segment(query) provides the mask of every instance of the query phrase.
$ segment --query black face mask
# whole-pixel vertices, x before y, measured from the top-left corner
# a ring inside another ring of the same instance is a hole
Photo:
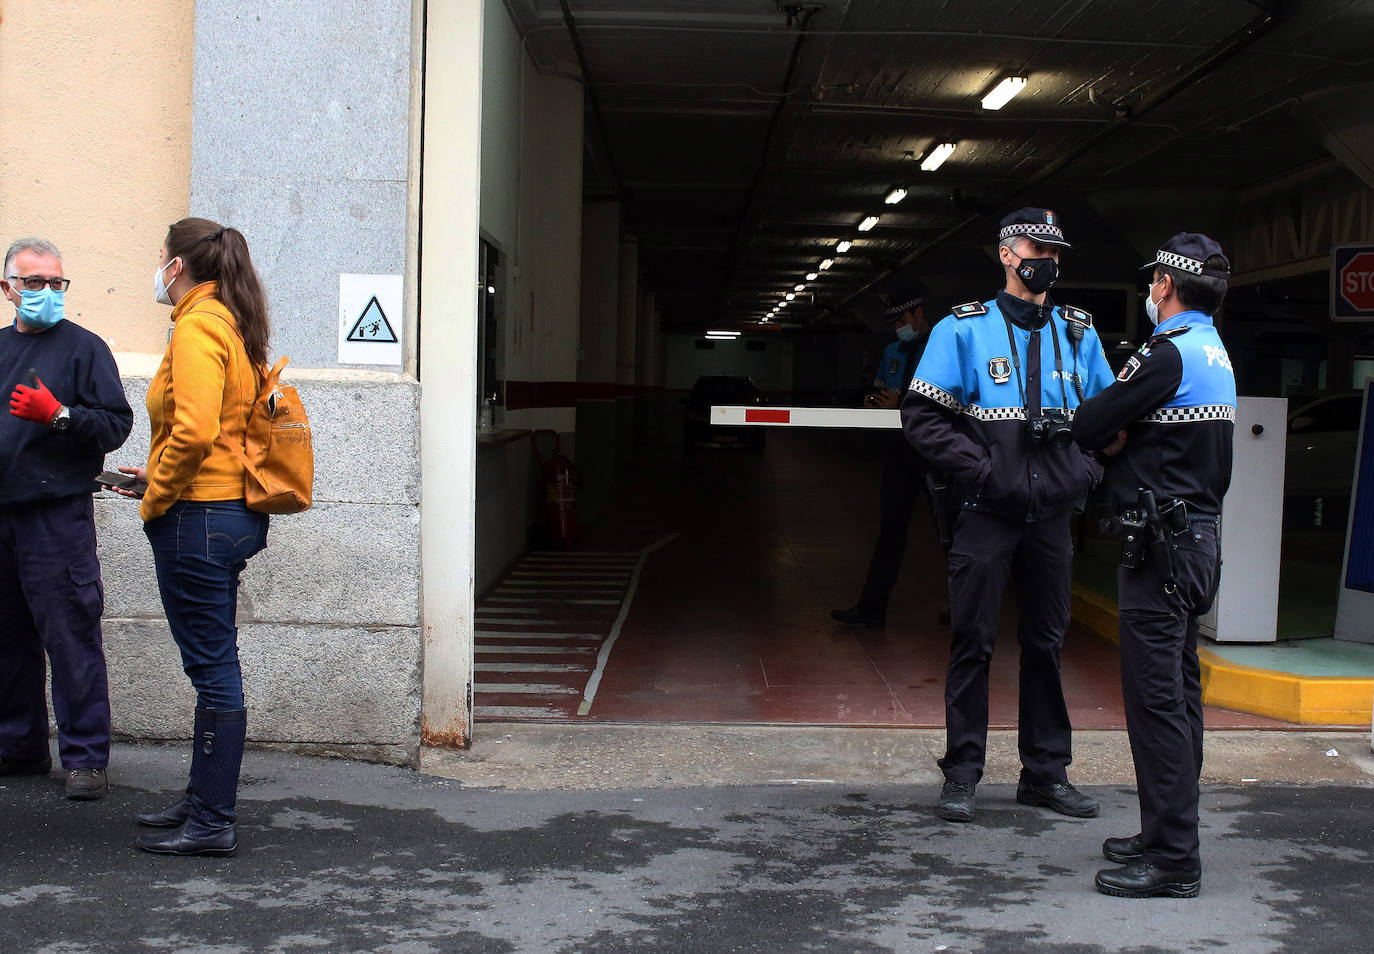
[[[1029,291],[1034,294],[1046,293],[1058,278],[1058,266],[1053,258],[1022,258],[1020,263],[1015,270],[1018,277]]]

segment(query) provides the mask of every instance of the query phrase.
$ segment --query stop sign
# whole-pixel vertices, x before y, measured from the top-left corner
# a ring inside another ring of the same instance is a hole
[[[1360,246],[1346,245],[1333,248],[1332,269],[1332,317],[1337,320],[1358,321],[1374,320],[1374,246],[1364,245]]]

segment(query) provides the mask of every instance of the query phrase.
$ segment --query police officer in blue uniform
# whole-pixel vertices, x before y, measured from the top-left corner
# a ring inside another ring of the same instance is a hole
[[[1019,750],[1022,767],[1016,800],[1077,817],[1095,817],[1100,805],[1067,782],[1066,767],[1071,760],[1071,728],[1061,682],[1060,651],[1070,617],[1071,511],[1101,479],[1101,465],[1071,442],[1070,420],[1080,402],[1111,383],[1111,372],[1088,312],[1053,304],[1047,293],[1057,277],[1060,249],[1070,248],[1054,211],[1027,207],[1003,218],[997,251],[1005,273],[1005,288],[991,301],[965,303],[936,325],[901,408],[904,433],[925,459],[948,476],[959,508],[948,557],[953,641],[945,686],[947,747],[939,763],[946,778],[935,814],[949,821],[972,821],[976,786],[983,774],[987,736],[989,664],[996,640],[1001,600],[1009,576],[1015,577],[1021,612],[1018,635],[1020,645]]]
[[[880,527],[859,601],[851,608],[832,610],[832,618],[846,625],[885,626],[889,598],[898,578],[906,548],[912,514],[923,487],[927,468],[919,453],[899,434],[894,434],[885,457],[880,496]],[[923,352],[929,331],[922,294],[915,287],[904,287],[890,294],[885,316],[891,321],[897,338],[883,352],[874,383],[875,390],[865,396],[864,407],[896,409],[908,387]]]
[[[1197,639],[1198,619],[1214,601],[1221,567],[1216,525],[1231,475],[1236,391],[1231,361],[1211,319],[1225,296],[1230,266],[1218,243],[1199,233],[1179,233],[1163,245],[1152,262],[1146,310],[1156,326],[1151,337],[1121,368],[1114,384],[1079,408],[1072,430],[1081,446],[1115,452],[1106,479],[1123,544],[1122,565],[1118,570],[1121,669],[1128,730],[1137,778],[1141,831],[1136,836],[1106,839],[1103,856],[1125,867],[1099,871],[1095,885],[1104,893],[1125,898],[1197,896],[1201,879],[1198,828],[1198,787],[1203,755],[1203,723]]]

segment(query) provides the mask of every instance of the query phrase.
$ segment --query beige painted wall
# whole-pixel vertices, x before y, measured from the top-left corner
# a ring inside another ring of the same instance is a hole
[[[68,317],[105,337],[116,352],[161,353],[165,347],[170,310],[153,302],[152,284],[161,242],[170,223],[187,214],[190,175],[191,83],[194,4],[185,0],[0,0],[0,90],[4,91],[4,116],[0,124],[0,243],[31,234],[51,239],[63,253],[66,273],[73,282],[66,299]]]

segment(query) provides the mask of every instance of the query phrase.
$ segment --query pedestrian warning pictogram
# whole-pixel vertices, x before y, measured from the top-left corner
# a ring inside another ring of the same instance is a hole
[[[368,304],[351,329],[345,340],[351,342],[397,343],[398,339],[378,301],[374,294]]]

